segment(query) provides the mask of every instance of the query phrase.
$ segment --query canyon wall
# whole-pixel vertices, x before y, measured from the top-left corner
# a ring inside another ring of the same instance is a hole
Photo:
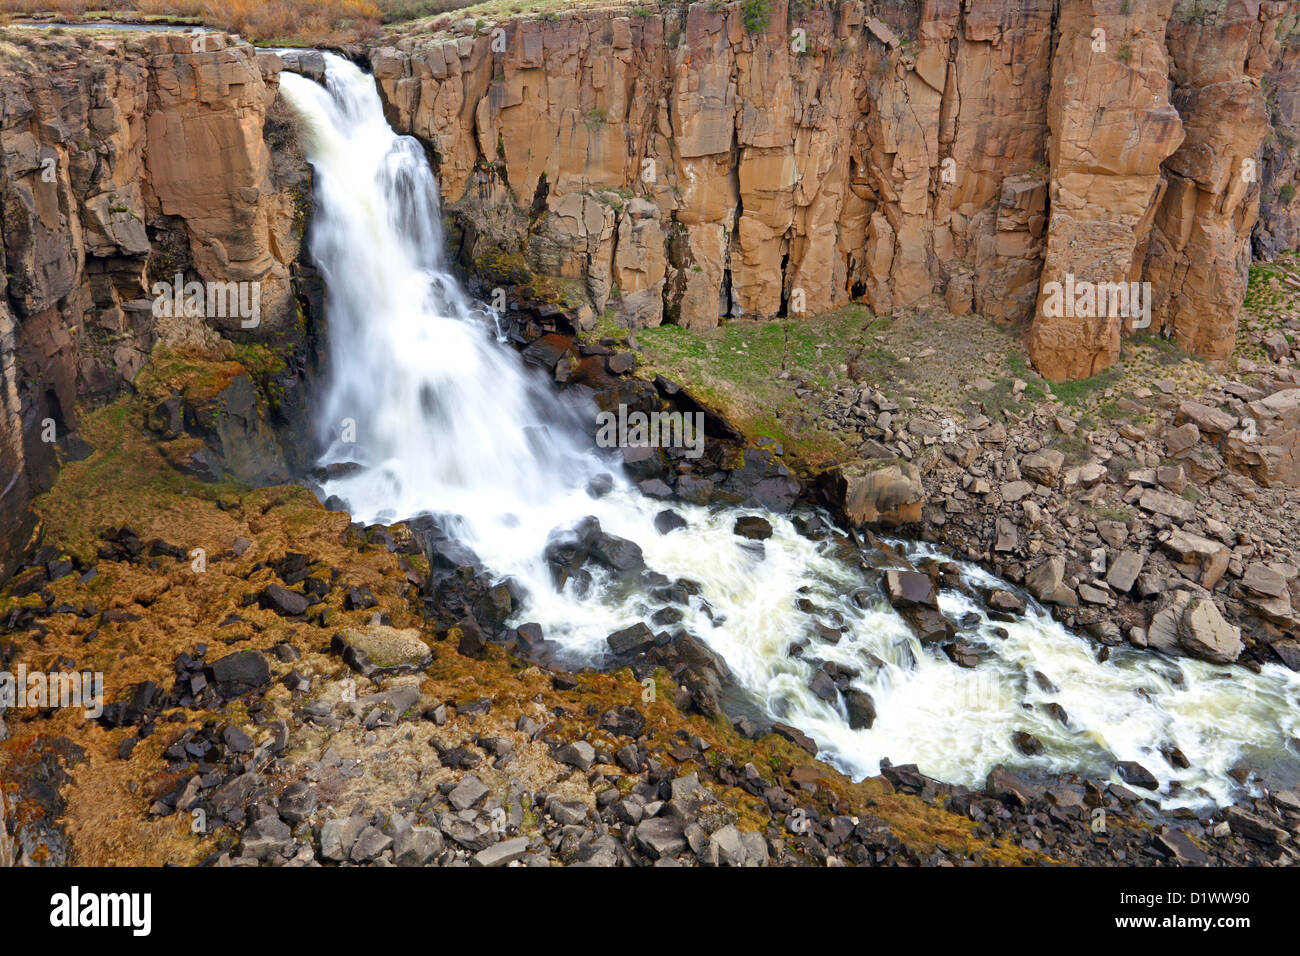
[[[630,327],[673,321],[694,329],[714,327],[722,317],[815,314],[860,299],[879,313],[935,298],[950,309],[1026,326],[1033,362],[1052,380],[1091,376],[1117,359],[1122,331],[1146,325],[1140,314],[1081,315],[1047,305],[1053,283],[1151,282],[1150,325],[1199,355],[1222,359],[1233,346],[1252,238],[1266,255],[1295,245],[1296,3],[1252,0],[946,0],[788,5],[756,3],[692,4],[676,10],[610,9],[492,23],[444,18],[437,29],[367,52],[394,122],[430,147],[466,265],[527,298],[556,288]],[[1269,214],[1257,230],[1261,198]]]
[[[515,307],[568,311],[588,327],[602,314],[630,328],[669,322],[706,330],[727,316],[801,316],[861,301],[877,312],[929,303],[1023,328],[1036,369],[1053,380],[1092,375],[1115,360],[1131,316],[1055,314],[1048,308],[1054,283],[1149,281],[1152,328],[1216,360],[1232,350],[1250,253],[1269,256],[1300,244],[1300,1],[1224,0],[886,0],[821,3],[752,0],[655,8],[600,7],[492,23],[446,15],[414,35],[348,51],[371,64],[393,124],[423,140],[438,171],[452,250],[486,292],[499,285]],[[310,180],[289,109],[277,95],[281,57],[220,34],[63,35],[13,30],[0,41],[0,289],[0,527],[16,530],[0,550],[0,580],[32,529],[27,507],[59,461],[89,453],[77,434],[79,410],[105,404],[130,387],[157,345],[233,361],[235,346],[272,346],[283,365],[276,416],[305,423],[306,380],[323,330],[309,320],[320,287],[298,253],[310,206]],[[184,282],[259,284],[257,325],[231,315],[157,316],[152,288],[180,274]],[[308,460],[303,452],[261,432],[246,388],[237,417],[259,448],[234,474],[267,481]],[[160,427],[184,465],[211,472],[214,466],[172,420],[188,413],[171,409]]]
[[[197,39],[175,33],[105,39],[14,32],[0,42],[0,223],[3,233],[0,316],[0,500],[0,581],[33,529],[28,502],[45,488],[56,460],[83,457],[90,451],[77,436],[78,409],[104,404],[128,389],[156,345],[217,358],[231,358],[230,342],[269,343],[301,336],[290,274],[298,249],[310,184],[287,117],[279,121],[283,142],[273,151],[265,136],[276,129],[279,59],[216,33]],[[209,310],[206,294],[200,315],[155,316],[153,283],[172,282],[179,272],[185,282],[246,283],[261,294],[258,321],[233,309]]]

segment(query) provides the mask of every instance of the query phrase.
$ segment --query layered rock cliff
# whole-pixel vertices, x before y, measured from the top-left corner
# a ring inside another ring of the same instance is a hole
[[[1130,315],[1052,314],[1043,301],[1052,282],[1151,282],[1151,326],[1204,357],[1224,358],[1233,345],[1252,239],[1265,254],[1294,244],[1295,5],[1286,3],[1093,0],[992,0],[811,4],[693,4],[674,9],[611,9],[493,24],[464,20],[369,52],[394,124],[426,141],[437,163],[444,196],[462,228],[461,258],[493,282],[536,295],[535,273],[570,280],[562,289],[631,327],[673,321],[692,328],[711,328],[723,317],[816,313],[861,298],[880,313],[940,297],[949,309],[1027,325],[1033,361],[1050,380],[1091,376],[1117,359],[1122,329],[1146,325],[1136,300]],[[1261,197],[1269,215],[1257,231]]]
[[[4,44],[0,73],[0,219],[3,235],[0,311],[0,475],[0,526],[7,530],[0,552],[0,580],[31,529],[28,501],[45,487],[57,456],[82,456],[87,450],[76,438],[78,407],[104,404],[129,387],[156,346],[230,360],[232,342],[296,345],[304,336],[289,272],[297,254],[311,187],[282,105],[277,102],[279,59],[215,33],[198,39],[176,33],[120,38],[19,36],[16,32]],[[154,283],[174,283],[178,274],[184,283],[236,283],[258,312],[208,308],[207,296],[193,315],[155,315]]]
[[[1250,252],[1269,257],[1299,241],[1300,4],[1249,0],[944,0],[817,3],[747,2],[596,8],[492,22],[444,17],[413,34],[349,52],[371,64],[395,126],[423,140],[438,171],[454,252],[487,291],[500,286],[513,306],[568,310],[588,326],[602,313],[628,328],[670,322],[704,330],[731,316],[809,316],[858,300],[878,312],[929,303],[1023,328],[1036,369],[1052,380],[1093,375],[1117,359],[1123,331],[1145,323],[1134,316],[1056,314],[1046,305],[1054,283],[1149,281],[1151,325],[1191,351],[1218,360],[1232,351]],[[303,309],[315,289],[298,257],[310,186],[287,107],[275,97],[281,58],[222,35],[171,35],[14,36],[2,45],[0,151],[5,296],[0,297],[0,517],[19,549],[30,530],[25,506],[44,486],[57,457],[85,453],[76,438],[77,408],[105,403],[130,386],[157,345],[235,362],[234,344],[276,346],[277,407],[232,371],[216,411],[179,401],[158,410],[154,429],[183,468],[259,481],[282,477],[307,457],[262,420],[302,423],[316,328]],[[184,282],[258,284],[258,323],[229,315],[156,316],[153,289],[179,274]]]

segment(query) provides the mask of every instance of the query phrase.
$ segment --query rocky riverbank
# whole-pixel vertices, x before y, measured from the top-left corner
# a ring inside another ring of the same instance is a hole
[[[623,646],[611,672],[549,670],[544,635],[501,626],[513,598],[452,544],[418,525],[363,528],[292,487],[239,492],[183,476],[157,508],[141,508],[139,496],[109,497],[76,517],[49,501],[47,535],[78,547],[40,554],[22,578],[31,588],[5,615],[7,663],[103,669],[114,701],[93,725],[64,710],[8,713],[5,771],[15,851],[24,862],[174,862],[222,865],[399,864],[890,864],[1082,862],[1093,863],[1285,863],[1292,860],[1298,807],[1289,791],[1206,814],[1163,813],[1141,795],[1150,775],[1138,766],[1119,768],[1124,782],[1027,778],[999,768],[978,791],[927,779],[912,767],[889,767],[856,785],[812,757],[816,746],[794,727],[764,727],[725,715],[726,667],[686,639]],[[780,508],[794,505],[799,488],[771,450],[746,445],[718,417],[705,459],[688,472],[644,463],[642,481],[676,485],[664,498],[707,489]],[[136,406],[111,421],[139,442],[114,451],[106,415],[99,453],[64,469],[54,494],[78,495],[107,465],[136,490],[174,472],[143,425],[150,410]],[[569,340],[551,368],[574,356],[598,401],[684,392],[661,378],[658,388],[632,376],[636,358],[622,346]],[[523,325],[524,354],[553,356],[566,334]],[[206,548],[206,570],[193,570],[192,548]]]

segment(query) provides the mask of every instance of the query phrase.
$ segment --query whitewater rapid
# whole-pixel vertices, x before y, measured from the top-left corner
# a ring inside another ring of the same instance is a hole
[[[1226,772],[1242,762],[1286,781],[1298,774],[1292,740],[1300,736],[1300,676],[1276,665],[1256,673],[1117,648],[1099,663],[1094,645],[1067,632],[1036,606],[1014,623],[991,621],[976,601],[954,590],[941,594],[941,607],[954,619],[973,612],[980,622],[960,633],[982,656],[976,669],[958,668],[938,647],[923,647],[882,596],[872,572],[842,558],[844,541],[815,541],[798,533],[790,518],[757,510],[672,504],[687,527],[662,535],[653,522],[666,503],[645,498],[591,439],[596,408],[558,392],[498,338],[497,315],[468,297],[446,267],[436,181],[419,144],[389,127],[372,78],[344,59],[328,54],[325,88],[292,73],[281,74],[281,91],[301,116],[316,188],[309,249],[327,284],[330,368],[317,419],[329,479],[322,494],[339,496],[357,522],[391,523],[423,514],[460,516],[451,529],[495,574],[522,583],[527,598],[511,622],[536,621],[569,662],[601,663],[608,633],[648,619],[662,605],[645,591],[614,588],[599,572],[588,596],[556,591],[541,554],[552,530],[592,514],[606,532],[637,542],[651,570],[700,585],[679,625],[723,657],[738,682],[768,717],[793,724],[817,740],[823,757],[857,778],[877,773],[884,756],[950,782],[977,786],[996,764],[1113,778],[1116,761],[1137,760],[1157,777],[1166,808],[1226,801],[1240,790]],[[820,660],[858,670],[852,685],[873,697],[877,716],[872,729],[850,729],[842,701],[827,703],[808,688]],[[775,529],[760,553],[732,531],[736,517],[760,513]],[[1028,758],[1011,743],[1018,730],[1040,738],[1045,752]],[[611,474],[614,489],[598,499],[585,490],[593,476]],[[1006,586],[975,566],[962,566],[971,585]],[[845,631],[835,644],[817,638],[817,625],[842,623]],[[1172,768],[1159,749],[1180,747],[1192,766]],[[866,586],[873,597],[861,608],[849,597]],[[1054,702],[1069,715],[1064,726],[1046,707]],[[812,614],[799,609],[800,598],[817,606]],[[801,656],[789,648],[807,639]]]

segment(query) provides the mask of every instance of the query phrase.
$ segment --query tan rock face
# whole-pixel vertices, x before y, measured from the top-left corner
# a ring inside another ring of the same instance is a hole
[[[0,580],[8,575],[7,559],[23,542],[27,501],[42,490],[53,462],[55,445],[41,439],[49,422],[61,444],[75,428],[77,405],[103,403],[129,386],[156,342],[169,336],[187,342],[215,342],[214,329],[240,320],[185,318],[160,323],[152,313],[151,280],[171,281],[178,270],[189,280],[261,282],[261,326],[242,337],[262,340],[292,326],[297,311],[289,287],[288,265],[297,257],[301,219],[294,216],[295,191],[277,182],[263,129],[276,94],[279,58],[211,33],[199,51],[181,35],[149,35],[110,40],[79,38],[42,39],[30,51],[43,69],[0,64],[0,224],[3,235],[0,312],[0,472],[7,476],[0,494],[0,526],[10,530],[0,547]]]
[[[1155,290],[1155,327],[1171,333],[1185,350],[1212,358],[1227,358],[1234,345],[1239,311],[1245,292],[1251,233],[1257,219],[1260,193],[1259,151],[1270,126],[1260,79],[1278,46],[1277,29],[1284,4],[1232,4],[1213,22],[1176,16],[1170,21],[1167,36],[1171,71],[1176,83],[1172,101],[1183,119],[1185,141],[1164,166],[1169,186],[1157,210],[1145,271]]]
[[[1163,37],[1173,0],[1133,5],[1125,15],[1098,0],[1066,0],[1061,5],[1048,115],[1051,132],[1050,220],[1039,301],[1030,330],[1030,356],[1039,372],[1053,381],[1089,377],[1116,360],[1124,317],[1108,302],[1103,306],[1072,295],[1073,290],[1139,279],[1142,253],[1150,226],[1152,198],[1164,189],[1161,164],[1180,146],[1184,135],[1179,115],[1167,99],[1168,63]]]
[[[188,36],[161,36],[156,43],[164,49],[150,57],[151,84],[146,123],[147,186],[150,206],[165,216],[179,216],[185,223],[193,267],[200,275],[216,281],[260,281],[263,316],[281,318],[291,298],[287,261],[278,255],[275,229],[292,222],[291,204],[277,195],[270,176],[270,151],[262,136],[267,113],[277,94],[279,57],[254,55],[248,46],[227,46],[223,35],[206,39],[203,51],[195,51]],[[230,330],[239,328],[238,318],[210,320]]]
[[[882,524],[890,527],[920,521],[925,498],[919,471],[911,463],[857,462],[839,469],[828,481],[828,493],[855,526]]]
[[[647,292],[658,283],[656,256],[645,279],[629,284],[619,244],[630,240],[639,254],[650,237],[664,246],[663,316],[692,328],[712,328],[722,317],[816,313],[864,296],[878,311],[918,303],[957,278],[952,296],[1003,320],[1023,320],[1033,306],[1045,219],[1046,183],[1027,174],[1044,162],[1052,2],[975,2],[968,14],[956,0],[933,0],[919,14],[895,11],[898,23],[868,22],[859,3],[832,4],[795,14],[777,2],[765,31],[749,32],[738,6],[693,5],[678,19],[591,10],[570,18],[506,21],[503,35],[417,37],[373,53],[374,70],[398,128],[426,139],[438,153],[440,184],[451,207],[474,201],[476,179],[500,178],[515,204],[540,214],[531,227],[497,237],[498,247],[545,271],[561,257],[599,308],[611,286],[632,302],[612,301],[618,320],[639,325],[657,320]],[[572,214],[574,194],[613,210],[613,229],[596,229]],[[654,204],[657,234],[645,224],[627,194]]]
[[[1261,80],[1261,88],[1267,90],[1266,101],[1272,134],[1265,137],[1261,158],[1261,186],[1259,218],[1251,240],[1254,254],[1271,259],[1279,252],[1300,247],[1300,200],[1294,186],[1300,169],[1300,151],[1294,147],[1300,142],[1300,45],[1279,42],[1272,50],[1267,68]],[[1265,12],[1271,13],[1280,7],[1287,11],[1277,30],[1293,29],[1298,17],[1293,5],[1270,4]]]
[[[1218,18],[1189,15],[1182,0],[1129,4],[1090,0],[928,0],[872,12],[856,1],[794,8],[775,1],[766,29],[747,29],[739,4],[688,6],[680,15],[592,9],[555,18],[508,20],[474,32],[419,35],[371,52],[374,70],[395,124],[431,144],[448,208],[465,222],[476,254],[519,255],[532,269],[577,280],[590,303],[628,326],[667,321],[706,330],[727,317],[814,314],[858,299],[879,313],[939,298],[953,312],[975,311],[999,322],[1026,323],[1035,367],[1054,380],[1092,375],[1116,359],[1127,320],[1121,315],[1046,314],[1046,289],[1069,276],[1091,283],[1151,282],[1150,323],[1199,353],[1219,357],[1232,341],[1260,188],[1239,175],[1259,153],[1270,123],[1259,81],[1293,92],[1297,54],[1276,38],[1285,3],[1234,3]],[[1300,172],[1276,151],[1266,169],[1276,191]],[[1300,96],[1288,92],[1273,108],[1277,124],[1300,116]],[[1281,207],[1274,248],[1295,232]],[[488,192],[513,209],[483,218]]]

